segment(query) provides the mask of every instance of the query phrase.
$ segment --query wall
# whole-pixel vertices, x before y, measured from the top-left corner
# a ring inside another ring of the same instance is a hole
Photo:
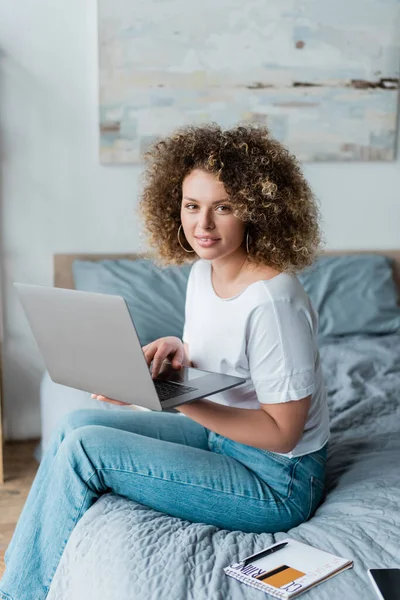
[[[35,437],[40,434],[38,385],[44,368],[12,287],[13,280],[48,285],[52,285],[52,255],[58,252],[108,252],[145,250],[140,241],[141,227],[135,214],[140,172],[138,167],[100,167],[98,159],[97,68],[96,0],[44,0],[40,3],[29,0],[19,3],[4,0],[0,5],[0,28],[1,202],[1,221],[4,327],[4,372],[6,434],[13,439]],[[327,247],[333,249],[400,248],[400,170],[398,161],[393,163],[327,163],[306,165],[305,171],[321,203]]]
[[[157,137],[182,124],[189,117],[195,123],[214,121],[227,128],[242,120],[268,124],[273,134],[303,161],[342,160],[392,160],[394,153],[393,139],[396,126],[400,45],[400,0],[368,0],[367,9],[365,0],[292,0],[224,0],[218,4],[213,0],[192,1],[182,0],[149,0],[132,4],[132,0],[99,0],[101,153],[102,163],[139,163],[142,149]]]

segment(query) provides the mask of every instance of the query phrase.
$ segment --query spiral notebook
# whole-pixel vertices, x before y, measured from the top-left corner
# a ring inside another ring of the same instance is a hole
[[[278,598],[287,599],[295,598],[305,591],[339,573],[353,566],[353,561],[332,554],[296,540],[288,539],[280,540],[279,544],[287,542],[286,546],[263,557],[256,555],[245,558],[240,562],[224,568],[225,573],[243,583]],[[265,550],[279,546],[275,544]]]

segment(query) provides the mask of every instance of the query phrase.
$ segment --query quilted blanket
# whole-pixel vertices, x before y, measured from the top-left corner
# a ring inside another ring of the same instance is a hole
[[[308,600],[373,600],[375,596],[366,574],[367,567],[400,567],[400,334],[377,337],[358,336],[337,340],[320,340],[321,357],[328,390],[332,432],[329,446],[326,498],[311,520],[289,531],[276,534],[251,534],[238,531],[232,532],[203,524],[194,524],[164,515],[116,495],[107,494],[97,501],[79,522],[69,540],[50,588],[48,600],[190,600],[253,600],[265,598],[263,593],[240,583],[224,574],[223,567],[285,537],[290,537],[354,560],[354,568],[338,575],[306,593]]]

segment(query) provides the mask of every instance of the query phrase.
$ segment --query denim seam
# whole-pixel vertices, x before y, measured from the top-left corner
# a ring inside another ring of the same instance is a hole
[[[276,499],[265,500],[255,497],[249,495],[245,495],[229,491],[218,490],[211,487],[208,487],[192,483],[177,481],[158,476],[156,476],[138,472],[134,472],[135,475],[156,479],[170,483],[173,483],[181,485],[187,485],[192,487],[199,488],[209,491],[216,492],[220,494],[226,494],[239,497],[244,498],[251,500],[256,500],[264,504],[276,503]],[[102,468],[100,469],[96,469],[96,471],[114,471],[132,474],[132,471],[127,470],[123,469],[113,468]]]
[[[268,456],[286,466],[289,466],[293,461],[293,459],[289,458],[281,457],[278,453],[260,448],[260,450]]]
[[[89,490],[87,489],[82,500],[81,506],[80,506],[77,518],[75,520],[75,524],[72,528],[67,538],[64,542],[62,548],[56,567],[50,579],[50,585],[46,586],[45,598],[47,598],[51,585],[60,562],[66,546],[75,527],[81,517],[84,504]],[[87,480],[84,480],[85,486],[89,482],[96,473],[95,471]],[[13,600],[12,598],[9,600]]]
[[[309,509],[306,517],[306,521],[308,521],[311,516],[314,501],[313,484],[314,476],[311,476],[310,481],[310,485],[309,483],[310,489],[310,498]]]
[[[45,585],[45,594],[44,598],[47,598],[48,594],[50,590],[51,583],[53,579],[66,546],[71,534],[68,537],[64,542],[60,556],[55,569],[51,578],[50,579],[50,586]],[[80,516],[82,512],[82,508],[84,504],[88,491],[87,489],[86,491],[80,507],[76,521],[78,523]],[[0,590],[0,597],[4,600],[14,600],[12,596]],[[85,482],[86,485],[90,480],[96,473],[93,473]],[[71,532],[72,532],[75,526],[73,526]]]
[[[291,475],[291,477],[288,489],[288,497],[289,499],[292,495],[292,490],[294,477],[297,466],[299,464],[301,457],[299,457],[294,464],[293,467]]]

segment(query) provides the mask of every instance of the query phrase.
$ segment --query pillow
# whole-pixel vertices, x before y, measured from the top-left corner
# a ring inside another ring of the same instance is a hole
[[[327,256],[319,257],[312,266],[299,273],[298,277],[319,315],[319,336],[339,336],[359,334],[387,334],[400,331],[400,308],[397,304],[398,297],[393,275],[393,260],[386,256],[370,254],[355,254],[357,255]]]
[[[81,260],[73,260],[73,276],[76,290],[118,295],[126,300],[128,308],[135,325],[142,347],[158,338],[166,336],[175,336],[182,338],[185,315],[185,303],[187,282],[190,270],[192,265],[176,266],[170,266],[163,268],[157,267],[151,259],[141,259],[136,260],[120,259],[116,260],[103,260],[96,262]]]

